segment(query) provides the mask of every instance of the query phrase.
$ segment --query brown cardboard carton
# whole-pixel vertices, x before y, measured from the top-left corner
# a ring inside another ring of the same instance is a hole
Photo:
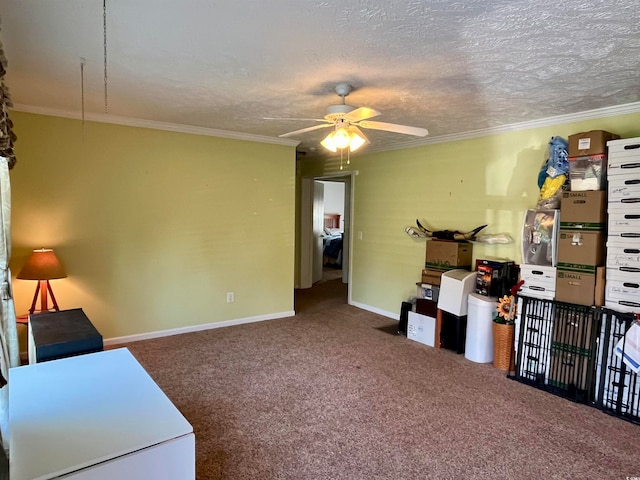
[[[556,287],[555,298],[557,301],[579,305],[592,306],[602,306],[604,302],[605,267],[597,267],[595,273],[589,273],[561,270],[557,271]]]
[[[555,316],[552,337],[552,347],[560,348],[583,355],[589,355],[591,345],[592,337],[594,333],[593,322],[594,318],[590,315],[585,315],[583,310],[579,309],[563,309],[562,314]]]
[[[607,192],[603,190],[597,190],[595,191],[577,191],[563,192],[560,208],[560,227],[563,231],[564,229],[577,230],[600,231],[605,229],[607,221]]]
[[[427,284],[439,286],[441,283],[441,277],[444,270],[424,269],[423,268],[422,273],[421,282]]]
[[[589,384],[590,358],[582,355],[560,349],[552,349],[551,354],[551,367],[549,375],[549,385],[568,391],[573,391],[573,389],[584,390],[591,388]]]
[[[425,267],[430,269],[443,270],[449,270],[462,267],[470,268],[472,264],[472,244],[467,242],[459,242],[433,239],[426,242],[426,258]]]
[[[588,273],[595,273],[595,267],[599,266],[604,264],[605,256],[605,237],[604,232],[596,232],[576,230],[560,230],[558,242],[558,269],[581,271]]]
[[[594,299],[594,305],[600,307],[605,305],[605,299],[606,267],[602,266],[596,269],[596,282],[595,286]]]
[[[600,130],[592,130],[592,131],[577,133],[568,137],[569,142],[568,156],[572,157],[601,154],[607,152],[606,147],[606,143],[607,141],[620,138],[619,135]]]

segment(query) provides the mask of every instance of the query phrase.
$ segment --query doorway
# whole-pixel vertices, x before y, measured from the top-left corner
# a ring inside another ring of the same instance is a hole
[[[342,303],[350,303],[351,231],[352,199],[353,193],[353,173],[301,179],[300,224],[299,240],[300,244],[300,277],[299,287],[296,292],[296,310],[298,310],[298,299],[300,295],[313,299],[315,292],[324,297],[335,295],[342,297]]]

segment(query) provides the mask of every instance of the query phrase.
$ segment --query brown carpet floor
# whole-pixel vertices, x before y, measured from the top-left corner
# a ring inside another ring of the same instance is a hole
[[[128,347],[195,428],[197,479],[624,479],[629,476],[640,476],[640,427],[583,405],[579,405],[506,378],[504,374],[490,365],[475,364],[449,350],[438,350],[376,329],[392,323],[389,319],[346,305],[346,288],[339,279],[322,281],[311,289],[296,292],[296,317],[286,318],[130,343]]]

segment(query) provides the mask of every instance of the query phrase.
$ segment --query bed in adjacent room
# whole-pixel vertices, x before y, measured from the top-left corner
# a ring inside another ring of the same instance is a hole
[[[342,258],[343,236],[340,226],[340,214],[326,213],[325,212],[324,219],[323,252],[323,265],[331,267],[340,268],[342,267]]]

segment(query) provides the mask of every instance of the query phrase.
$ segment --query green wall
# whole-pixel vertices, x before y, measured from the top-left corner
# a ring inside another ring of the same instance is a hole
[[[53,247],[67,269],[68,278],[51,282],[61,309],[82,307],[105,338],[109,338],[231,320],[289,314],[293,312],[295,221],[295,147],[98,123],[80,121],[12,111],[11,116],[15,124],[17,164],[11,172],[13,206],[12,223],[13,252],[11,268],[15,276],[33,248]],[[31,302],[35,281],[13,280],[17,314],[25,313]],[[226,292],[235,292],[235,303],[226,303]]]
[[[549,127],[531,129],[493,135],[480,138],[428,145],[404,150],[355,155],[344,171],[358,171],[354,183],[354,213],[352,221],[352,299],[354,303],[397,316],[402,300],[416,293],[415,283],[419,281],[424,262],[426,239],[415,240],[404,233],[404,227],[415,224],[416,219],[424,220],[432,230],[445,229],[467,231],[484,224],[489,224],[482,233],[509,233],[516,241],[507,245],[474,244],[474,259],[508,259],[520,262],[521,229],[524,210],[535,207],[538,198],[537,175],[547,156],[548,142],[553,135],[567,139],[570,134],[597,129],[610,131],[625,137],[640,136],[640,114],[630,114]],[[301,176],[321,176],[339,171],[339,158],[324,162],[310,160],[303,162]]]

